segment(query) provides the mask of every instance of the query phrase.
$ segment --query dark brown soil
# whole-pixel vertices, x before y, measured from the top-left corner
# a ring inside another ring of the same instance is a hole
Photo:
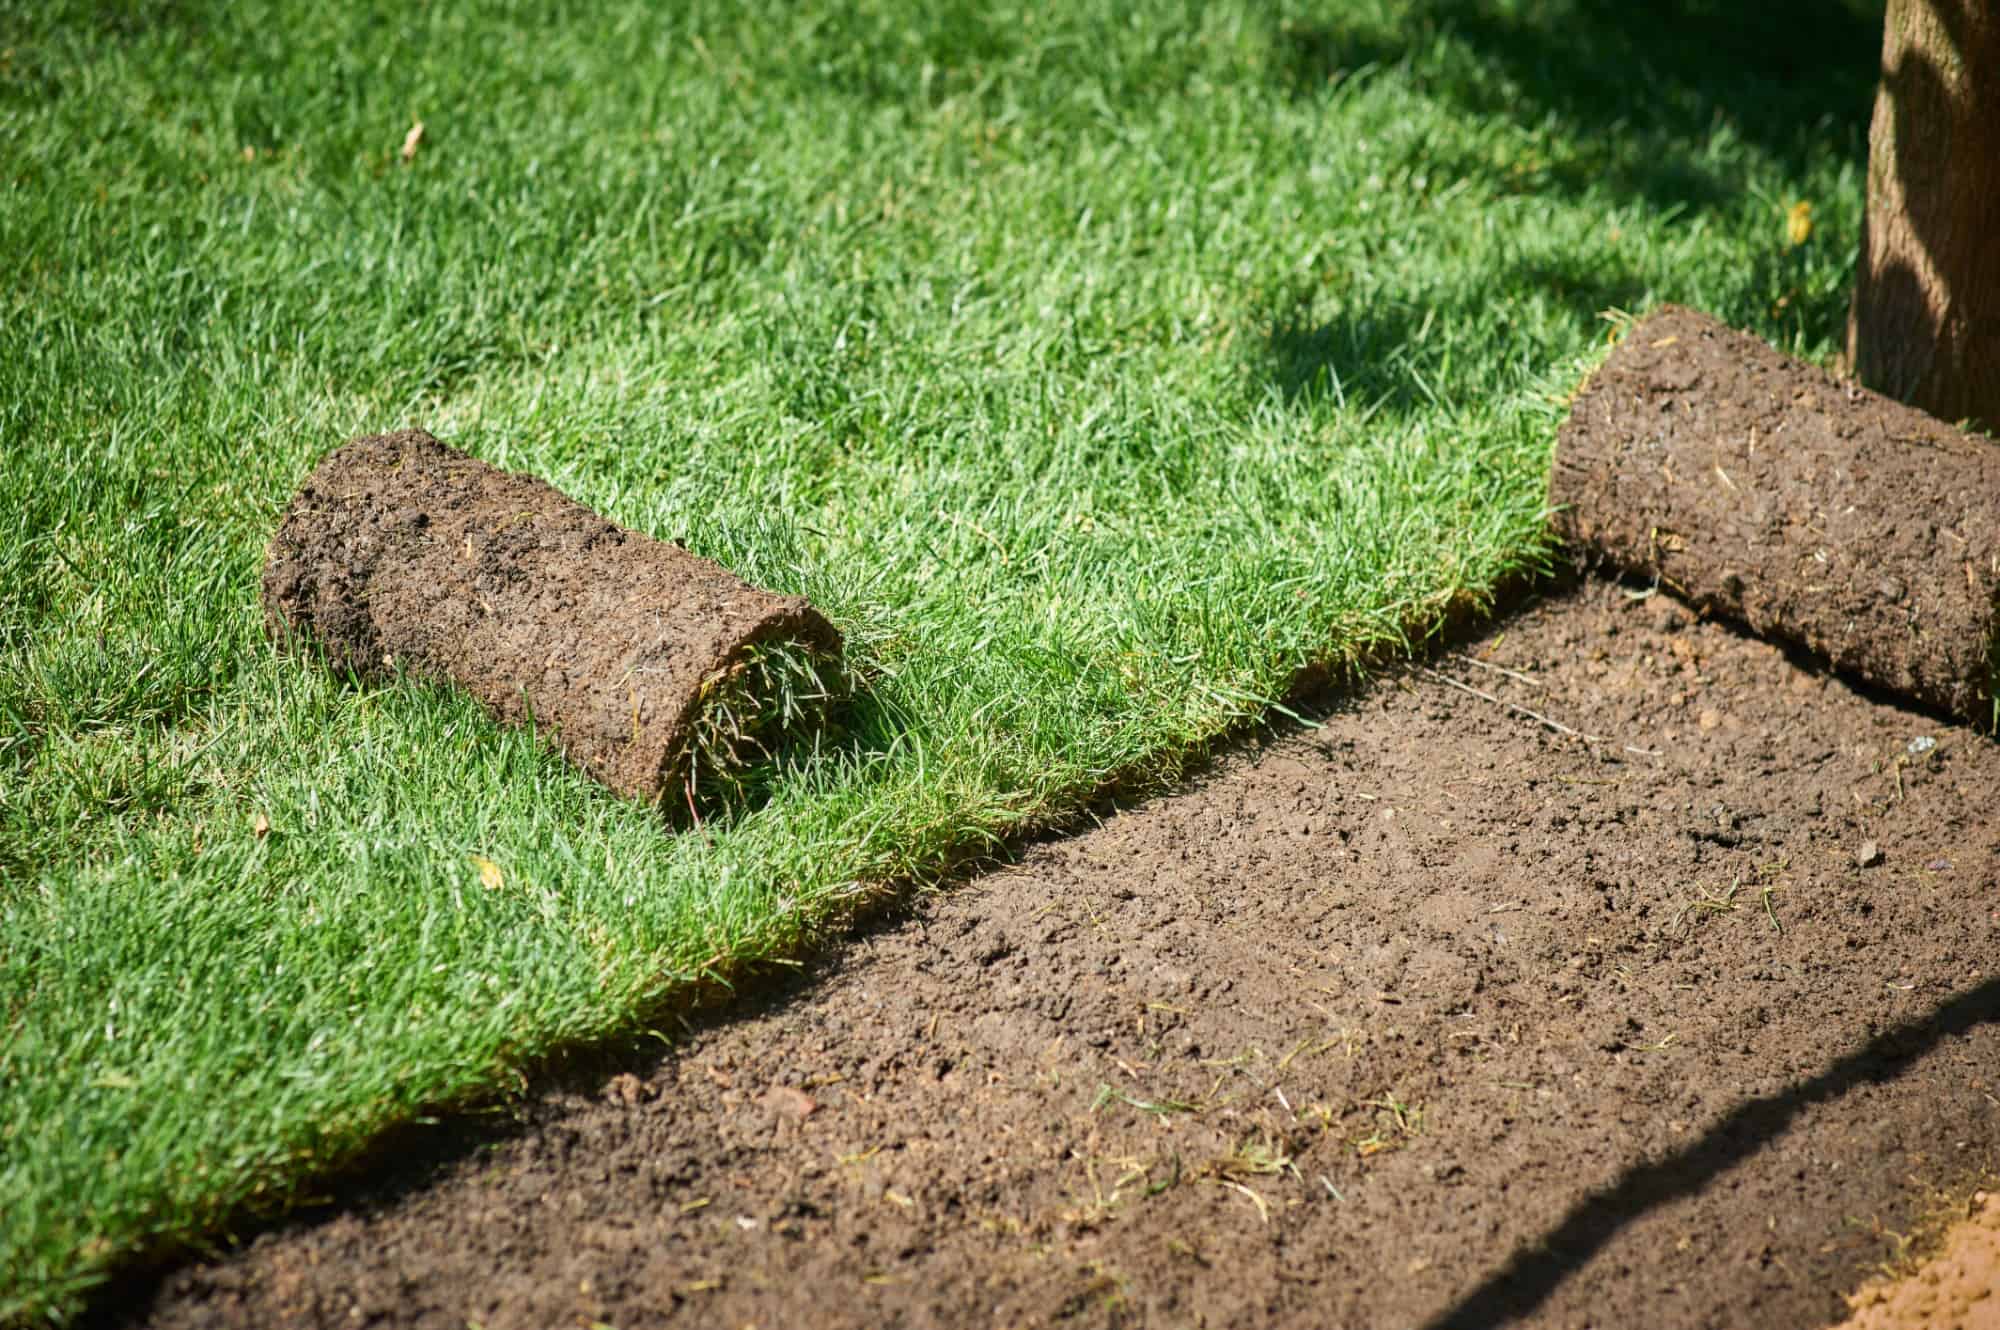
[[[839,634],[805,601],[756,590],[719,565],[681,548],[622,528],[531,476],[500,471],[417,431],[356,439],[325,457],[294,497],[268,550],[262,596],[273,635],[284,641],[301,632],[321,646],[332,666],[368,677],[393,668],[454,681],[506,723],[535,722],[578,766],[622,795],[654,802],[681,793],[694,721],[708,686],[754,643],[786,638],[830,654],[839,652]]]
[[[1241,753],[1191,790],[1116,815],[861,937],[785,990],[689,1035],[673,1052],[527,1103],[520,1128],[373,1186],[330,1217],[259,1237],[241,1253],[169,1274],[133,1323],[176,1326],[500,1327],[1473,1326],[1811,1326],[1829,1324],[1911,1221],[2000,1161],[2000,748],[1797,668],[1779,651],[1614,584],[1596,583],[1515,615],[1468,648],[1384,682],[1308,731]],[[1594,737],[1558,735],[1521,707]]]
[[[1635,326],[1580,392],[1560,437],[1551,490],[1563,536],[1641,577],[1656,578],[1704,610],[1743,622],[1762,634],[1806,647],[1838,669],[1971,720],[1990,724],[2000,572],[2000,446],[1950,428],[1922,412],[1828,375],[1693,311],[1669,306]]]

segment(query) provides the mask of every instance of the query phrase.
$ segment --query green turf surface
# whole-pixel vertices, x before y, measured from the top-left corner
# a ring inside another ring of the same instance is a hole
[[[872,0],[814,16],[793,5],[187,4],[0,4],[0,1063],[0,1319],[62,1319],[119,1262],[209,1236],[429,1107],[507,1091],[538,1055],[644,1027],[701,976],[803,951],[857,901],[1071,812],[1109,781],[1157,786],[1199,745],[1260,715],[1299,672],[1407,641],[1541,559],[1547,459],[1565,394],[1606,340],[1605,310],[1680,299],[1810,356],[1832,349],[1858,236],[1865,122],[1880,15],[1822,6],[1683,5],[1674,19],[1601,4],[1185,4],[1090,0],[1059,11]],[[263,542],[303,472],[343,437],[412,425],[554,484],[632,527],[683,540],[769,588],[809,595],[837,622],[867,680],[845,736],[779,779],[767,805],[688,835],[591,787],[525,734],[496,731],[465,698],[411,682],[355,691],[265,645],[255,598]],[[1795,246],[1785,223],[1802,199],[1817,226]]]

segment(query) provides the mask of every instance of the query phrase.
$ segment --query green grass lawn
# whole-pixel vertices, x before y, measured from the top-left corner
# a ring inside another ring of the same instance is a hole
[[[828,8],[702,3],[0,3],[0,1319],[61,1320],[119,1263],[209,1239],[426,1110],[509,1092],[552,1049],[641,1031],[702,979],[801,954],[860,903],[1076,810],[1104,786],[1157,787],[1206,741],[1256,719],[1302,672],[1406,644],[1545,559],[1545,469],[1566,394],[1607,341],[1604,311],[1680,299],[1812,357],[1835,345],[1856,246],[1879,12],[1834,8],[1537,4],[1088,1],[1058,10],[875,0]],[[320,454],[349,435],[411,425],[553,483],[626,524],[688,545],[830,614],[869,679],[843,739],[799,760],[764,806],[684,835],[593,787],[523,733],[500,732],[460,695],[410,682],[357,691],[265,644],[256,600],[262,548],[290,491]],[[1795,246],[1786,218],[1804,200],[1816,227]]]

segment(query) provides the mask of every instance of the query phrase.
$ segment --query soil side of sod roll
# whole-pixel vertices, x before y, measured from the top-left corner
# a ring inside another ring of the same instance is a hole
[[[1698,312],[1669,305],[1636,325],[1583,387],[1559,436],[1551,491],[1560,536],[1628,571],[1657,580],[1699,609],[1741,622],[1762,635],[1804,647],[1841,671],[1976,722],[1990,725],[2000,647],[1996,634],[1996,596],[2000,594],[2000,447],[1787,356]]]
[[[839,634],[806,600],[759,591],[711,560],[619,526],[532,476],[501,471],[415,430],[356,439],[329,454],[308,477],[288,508],[267,552],[262,594],[269,630],[280,642],[306,637],[319,643],[334,668],[373,678],[395,669],[451,681],[473,693],[500,721],[549,729],[569,760],[619,794],[676,808],[696,803],[704,765],[753,760],[786,731],[816,723],[838,676]],[[795,686],[797,697],[761,698],[747,693]],[[716,714],[731,704],[754,715]]]

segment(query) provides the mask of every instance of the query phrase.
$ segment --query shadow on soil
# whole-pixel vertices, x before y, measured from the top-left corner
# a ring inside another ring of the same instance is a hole
[[[1501,1268],[1443,1314],[1427,1324],[1426,1330],[1472,1330],[1527,1316],[1540,1306],[1568,1276],[1586,1264],[1626,1226],[1651,1210],[1694,1193],[1783,1133],[1805,1108],[1836,1099],[1859,1084],[1892,1080],[1946,1040],[2000,1019],[2000,978],[1961,993],[1929,1016],[1888,1030],[1818,1075],[1777,1095],[1746,1101],[1687,1148],[1628,1174],[1614,1186],[1586,1197],[1542,1240],[1521,1249]]]
[[[1762,635],[1738,620],[1672,597],[1693,617],[1717,622],[1739,637],[1761,641],[1782,654],[1789,665],[1801,673],[1837,679],[1841,686],[1875,706],[1895,709],[1911,717],[1944,726],[1959,727],[1968,724],[1963,717],[1849,671],[1835,668],[1827,657],[1798,642]],[[1657,582],[1633,572],[1627,572],[1604,560],[1601,554],[1564,547],[1559,551],[1559,574],[1569,586],[1587,579],[1616,581],[1632,599],[1669,595]],[[1973,733],[1992,738],[1992,728],[1973,725]],[[1996,655],[1996,678],[2000,678],[2000,654]],[[2000,653],[2000,640],[1996,640],[1995,651]]]

